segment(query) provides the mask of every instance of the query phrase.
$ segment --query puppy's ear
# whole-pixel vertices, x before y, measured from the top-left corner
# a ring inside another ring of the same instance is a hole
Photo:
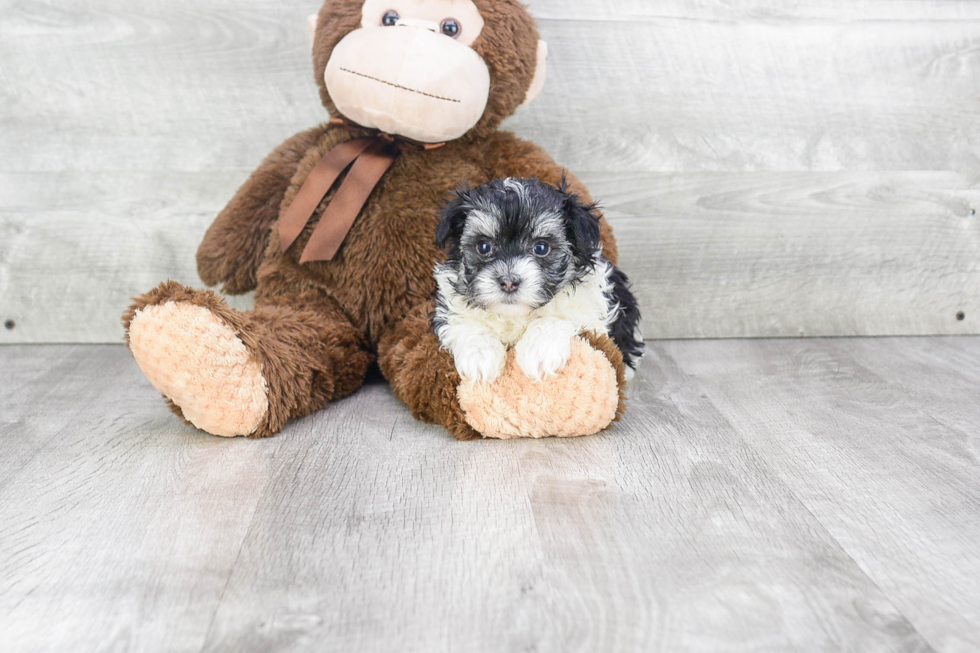
[[[447,203],[443,209],[441,218],[436,230],[436,244],[443,249],[447,249],[451,252],[457,248],[464,228],[467,216],[467,210],[470,205],[470,189],[468,185],[455,189],[456,197]]]
[[[574,256],[583,264],[591,261],[601,242],[600,236],[599,217],[596,212],[597,204],[583,204],[575,194],[565,191],[564,211],[566,215],[567,236],[572,247]]]

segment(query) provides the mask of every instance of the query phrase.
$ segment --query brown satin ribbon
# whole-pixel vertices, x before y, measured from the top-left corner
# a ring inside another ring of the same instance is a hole
[[[362,127],[336,118],[332,123],[342,125],[350,129],[368,132],[372,135],[340,143],[328,152],[314,168],[279,222],[281,246],[283,253],[293,244],[310,220],[323,198],[327,194],[343,171],[350,167],[348,174],[325,210],[301,255],[300,263],[330,260],[335,256],[372,191],[405,147],[423,151],[440,147],[445,144],[425,144]]]

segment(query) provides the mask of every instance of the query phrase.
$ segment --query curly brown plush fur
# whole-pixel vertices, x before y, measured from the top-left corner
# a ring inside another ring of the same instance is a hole
[[[255,289],[255,311],[244,313],[231,309],[214,294],[167,283],[137,299],[123,319],[128,331],[135,310],[171,301],[205,306],[233,330],[260,364],[268,385],[269,414],[253,436],[273,435],[287,423],[357,390],[374,355],[395,393],[418,418],[442,424],[458,439],[480,437],[467,423],[456,396],[459,378],[452,360],[431,331],[428,319],[435,287],[432,269],[444,256],[433,240],[442,202],[463,178],[476,185],[497,177],[536,177],[547,183],[559,183],[563,170],[538,146],[496,129],[522,102],[533,79],[538,34],[533,20],[515,0],[474,0],[487,24],[473,47],[484,58],[493,80],[488,106],[480,122],[463,137],[429,152],[406,151],[397,159],[371,195],[334,260],[299,264],[299,256],[340,182],[336,183],[294,245],[283,254],[276,225],[281,212],[288,207],[316,163],[334,146],[359,135],[342,126],[325,125],[294,136],[276,149],[256,170],[210,227],[199,249],[197,261],[201,278],[209,285],[221,284],[233,295]],[[335,44],[361,22],[360,2],[330,0],[321,8],[314,48],[314,69],[324,106],[335,114],[322,74]],[[606,340],[592,339],[592,346],[606,354],[622,380],[622,356]],[[618,254],[611,231],[603,219],[602,230],[605,257],[615,264]],[[588,191],[570,174],[571,189],[589,203]]]

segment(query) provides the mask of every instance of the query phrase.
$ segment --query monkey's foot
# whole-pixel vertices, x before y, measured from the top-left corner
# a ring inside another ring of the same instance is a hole
[[[464,383],[458,387],[459,405],[465,413],[467,424],[486,437],[505,439],[519,438],[572,437],[595,434],[609,427],[622,411],[622,389],[625,385],[622,357],[608,338],[585,336],[572,338],[571,353],[566,364],[556,375],[537,381],[528,377],[517,363],[514,351],[509,351],[504,371],[493,383]]]
[[[230,437],[254,434],[269,411],[268,389],[259,364],[251,355],[235,331],[207,308],[187,301],[167,301],[135,310],[128,328],[129,345],[139,366],[153,386],[177,406],[185,418],[196,427],[214,435]]]

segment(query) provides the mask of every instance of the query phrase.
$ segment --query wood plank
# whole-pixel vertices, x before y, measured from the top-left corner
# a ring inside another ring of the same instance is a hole
[[[536,140],[589,183],[612,212],[626,249],[624,267],[636,279],[650,337],[943,334],[980,333],[977,320],[955,321],[957,311],[979,317],[977,269],[980,126],[976,116],[980,69],[974,46],[980,36],[980,3],[953,0],[747,1],[721,3],[541,0],[533,4],[552,49],[550,81],[540,99],[507,123],[521,135]],[[0,1],[0,125],[0,253],[0,322],[13,321],[15,329],[0,329],[0,342],[119,342],[118,316],[130,297],[170,278],[196,285],[193,252],[211,218],[266,153],[282,139],[325,118],[310,77],[304,2],[166,1],[80,0],[67,6]]]
[[[101,369],[111,378],[130,370],[130,364],[109,346],[60,346],[45,349],[11,348],[2,351],[0,357],[4,377],[0,394],[0,430],[3,434],[4,453],[0,460],[0,489],[61,432],[70,426],[86,408],[104,397],[106,383],[88,383],[94,366]],[[116,354],[105,358],[109,350]]]
[[[746,440],[803,502],[936,650],[965,651],[979,647],[980,599],[975,580],[980,569],[980,522],[976,518],[980,505],[980,438],[975,421],[959,422],[966,414],[957,403],[964,397],[955,374],[941,381],[937,372],[947,369],[933,362],[927,375],[918,363],[901,368],[904,357],[889,360],[897,352],[905,351],[905,341],[879,347],[879,342],[818,341],[667,342],[656,347],[702,384],[704,393]],[[849,354],[853,346],[867,351],[889,375],[881,378]],[[975,356],[980,350],[979,339],[958,339],[956,345]],[[925,388],[938,381],[942,389],[931,395]]]
[[[212,438],[182,424],[169,412],[122,346],[90,347],[0,347],[0,366],[5,372],[0,389],[0,443],[15,456],[0,465],[0,624],[4,651],[79,650],[200,650],[260,495],[264,492],[281,440],[257,442]]]
[[[576,171],[644,171],[955,170],[974,173],[979,167],[980,125],[975,121],[980,63],[973,50],[980,33],[980,6],[973,4],[970,16],[948,21],[905,20],[899,8],[889,18],[851,21],[846,12],[824,20],[746,18],[715,20],[687,17],[600,21],[590,19],[542,21],[542,32],[553,48],[551,80],[538,100],[507,124],[545,146],[559,161]]]
[[[689,383],[668,373],[636,386],[631,419],[606,437],[567,442],[478,443],[461,447],[426,428],[400,419],[391,432],[387,389],[372,388],[329,417],[333,437],[312,448],[293,438],[273,486],[287,488],[285,497],[267,495],[244,547],[205,650],[308,650],[325,644],[339,650],[386,651],[396,639],[405,650],[601,650],[605,651],[834,648],[848,641],[868,650],[928,650],[928,645],[784,490]],[[267,597],[262,609],[255,608],[255,596]]]
[[[4,82],[5,101],[0,106],[3,122],[17,127],[0,131],[0,150],[8,154],[0,164],[5,171],[208,170],[227,167],[252,168],[284,138],[327,119],[312,78],[306,19],[312,3],[299,1],[243,3],[226,0],[192,1],[149,0],[136,4],[122,0],[85,0],[59,5],[0,0],[0,77]]]
[[[770,464],[752,450],[704,395],[703,386],[657,353],[632,388],[633,409],[626,421],[604,436],[568,441],[456,443],[440,429],[415,422],[380,383],[293,425],[280,437],[258,442],[207,437],[177,423],[143,380],[122,347],[98,347],[87,382],[102,389],[26,466],[12,471],[0,495],[0,617],[8,650],[77,649],[206,650],[584,650],[639,651],[798,650],[929,651],[931,646],[787,488]],[[50,380],[30,381],[30,360],[51,366],[64,359],[81,363],[93,348],[0,347],[0,367],[15,370],[14,382],[38,393]],[[37,421],[29,394],[4,384],[0,396],[16,420]]]
[[[701,3],[674,3],[661,18],[651,3],[632,2],[622,17],[599,20],[566,0],[544,4],[540,26],[552,49],[550,81],[541,97],[508,124],[544,145],[559,161],[577,171],[978,169],[980,130],[974,119],[980,66],[972,48],[980,33],[980,7],[970,2],[893,3],[857,2],[817,10],[818,3],[779,2],[734,4],[731,10],[700,10]],[[326,118],[312,83],[304,18],[311,8],[307,2],[261,2],[245,7],[227,0],[127,3],[122,0],[77,2],[60,8],[0,1],[0,71],[9,95],[0,116],[17,127],[0,132],[0,150],[9,153],[0,164],[3,170],[209,170],[218,167],[252,168],[277,142]],[[926,6],[940,9],[927,20]]]
[[[0,343],[35,342],[121,342],[123,335],[120,317],[134,296],[147,291],[168,278],[193,286],[204,287],[196,272],[195,251],[209,224],[248,174],[236,172],[202,174],[174,172],[134,172],[126,173],[77,173],[63,177],[32,173],[0,174],[0,196],[9,198],[11,208],[0,211],[0,324],[11,319],[14,329],[0,328]],[[249,308],[251,297],[230,298],[234,307]]]
[[[814,336],[977,333],[980,328],[980,221],[973,207],[980,206],[980,179],[952,173],[711,173],[672,175],[596,175],[587,180],[611,217],[620,243],[622,265],[633,281],[643,310],[643,333],[650,338]]]
[[[932,419],[959,433],[964,441],[980,445],[977,428],[980,423],[980,347],[965,345],[962,338],[924,338],[912,340],[899,339],[847,340],[828,344],[840,356],[845,356],[899,388]]]
[[[980,333],[980,219],[972,212],[980,203],[980,179],[949,172],[887,173],[772,173],[588,174],[584,179],[601,201],[619,237],[623,269],[630,275],[643,310],[645,336],[652,338]],[[12,318],[17,326],[12,330],[0,329],[0,342],[119,342],[123,334],[118,318],[130,299],[167,278],[200,287],[193,255],[208,224],[246,174],[231,171],[211,174],[139,172],[71,175],[70,180],[30,173],[0,174],[0,189],[12,206],[0,223],[0,323]],[[251,300],[243,297],[232,304],[245,309]]]
[[[973,0],[904,0],[898,4],[890,0],[729,0],[724,2],[708,3],[697,0],[602,0],[531,0],[527,3],[538,19],[560,19],[622,21],[655,18],[680,18],[724,21],[746,19],[765,21],[776,21],[788,19],[831,20],[909,20],[946,21],[976,18],[979,12]]]

